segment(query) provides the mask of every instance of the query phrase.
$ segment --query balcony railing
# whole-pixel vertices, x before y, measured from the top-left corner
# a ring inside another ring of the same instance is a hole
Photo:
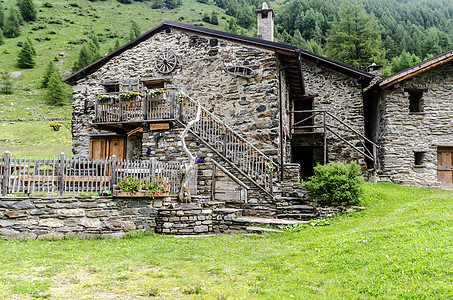
[[[133,92],[109,93],[98,95],[95,107],[95,123],[109,123],[132,122],[159,120],[171,120],[175,118],[175,110],[178,94],[176,90],[163,89],[161,90],[148,90]]]

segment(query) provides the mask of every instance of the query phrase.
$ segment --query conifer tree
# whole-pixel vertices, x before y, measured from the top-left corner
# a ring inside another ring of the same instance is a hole
[[[55,61],[49,61],[48,65],[44,74],[41,82],[41,86],[44,88],[47,88],[50,77],[55,73],[59,74],[58,73],[58,71],[54,62]]]
[[[138,24],[133,19],[131,22],[131,23],[130,41],[131,41],[140,35],[140,28]]]
[[[91,55],[91,59],[90,63],[95,61],[100,58],[100,55],[99,48],[98,48],[93,40],[91,40],[88,45],[88,50],[89,50]]]
[[[10,38],[14,38],[19,36],[20,32],[20,20],[19,15],[16,9],[12,8],[9,8],[9,13],[4,25],[3,30],[5,37]]]
[[[418,56],[414,55],[416,54],[411,54],[405,51],[403,51],[400,56],[394,57],[391,61],[391,69],[392,73],[395,73],[401,71],[410,67],[422,61],[421,60]]]
[[[302,36],[299,30],[297,28],[294,32],[292,40],[292,45],[293,45],[300,48],[304,48],[305,41]]]
[[[50,77],[47,85],[48,89],[46,96],[46,102],[51,105],[53,105],[60,106],[64,104],[64,91],[60,76],[59,76],[58,72],[54,72]]]
[[[0,45],[4,44],[4,36],[2,31],[0,28]]]
[[[0,31],[3,30],[4,26],[4,20],[5,20],[3,7],[2,6],[0,2]]]
[[[238,34],[238,26],[237,26],[235,18],[231,18],[228,23],[228,31],[234,34]]]
[[[79,53],[79,55],[77,61],[74,63],[73,70],[75,72],[91,63],[92,62],[92,58],[91,53],[87,47],[85,46],[87,45],[83,45]]]
[[[339,18],[338,21],[333,22],[332,27],[327,39],[326,50],[327,55],[331,58],[352,66],[362,69],[374,62],[379,63],[383,63],[385,53],[381,48],[381,37],[376,19],[373,15],[367,14],[362,4],[355,0],[343,0],[340,5],[338,14]]]
[[[10,74],[6,72],[2,72],[0,76],[0,93],[3,94],[12,94],[13,92],[13,85],[12,83]]]
[[[32,44],[30,40],[28,38],[23,44],[22,48],[18,55],[17,63],[17,67],[24,69],[31,68],[33,68],[35,64],[34,57],[36,53]]]
[[[22,17],[25,22],[28,22],[35,21],[37,17],[37,13],[36,9],[32,0],[18,0],[17,3],[18,6]]]
[[[210,23],[214,25],[218,25],[219,23],[217,15],[217,12],[213,11],[212,12],[210,19]]]

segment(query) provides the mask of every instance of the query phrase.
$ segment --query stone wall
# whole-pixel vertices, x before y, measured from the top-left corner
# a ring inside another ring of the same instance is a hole
[[[322,66],[317,66],[314,62],[303,60],[304,77],[307,95],[316,95],[313,101],[313,110],[325,110],[335,115],[357,131],[364,134],[364,114],[362,92],[361,85],[358,80],[341,73],[332,70]],[[327,149],[328,161],[349,161],[356,160],[363,163],[363,156],[349,146],[344,142],[338,139],[331,134],[328,134]],[[345,137],[356,146],[359,141],[351,131],[344,130],[340,130],[339,134]],[[322,124],[321,118],[315,118],[315,124]]]
[[[17,239],[60,239],[64,238],[123,237],[127,232],[137,230],[144,230],[167,234],[208,234],[239,231],[245,229],[231,221],[239,214],[240,209],[222,208],[217,207],[215,203],[207,208],[201,208],[198,204],[184,205],[178,204],[175,197],[155,198],[122,198],[100,197],[54,197],[0,198],[0,236]]]
[[[380,119],[378,131],[378,141],[381,146],[380,158],[382,177],[387,177],[394,182],[413,185],[434,186],[439,185],[437,178],[437,150],[440,145],[453,145],[453,93],[452,89],[453,83],[453,66],[447,63],[406,80],[393,89],[387,89],[380,95]],[[403,90],[407,88],[428,89],[423,93],[422,104],[422,112],[412,114],[409,110],[409,94]],[[415,166],[414,152],[424,152],[424,158],[421,166]]]
[[[278,155],[278,61],[274,52],[218,39],[216,46],[213,39],[174,30],[169,32],[158,33],[149,39],[113,58],[97,71],[77,82],[73,88],[73,151],[76,156],[88,156],[88,135],[96,133],[90,124],[94,119],[94,103],[98,94],[106,93],[102,81],[116,81],[120,82],[120,89],[127,89],[121,83],[134,79],[140,83],[132,89],[143,89],[141,78],[164,78],[166,87],[182,88],[189,96],[200,101],[204,106],[266,153],[272,155]],[[178,65],[172,73],[164,76],[155,71],[154,62],[157,52],[170,48],[178,57]],[[229,64],[241,65],[246,63],[257,72],[256,76],[247,79],[227,73],[224,69]],[[286,91],[283,95],[286,104]]]

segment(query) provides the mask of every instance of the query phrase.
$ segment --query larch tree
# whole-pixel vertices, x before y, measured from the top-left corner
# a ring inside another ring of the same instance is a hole
[[[338,20],[333,22],[332,27],[328,35],[325,50],[328,57],[358,68],[363,69],[374,62],[380,64],[384,63],[385,52],[382,48],[381,41],[381,37],[379,27],[374,15],[367,14],[362,4],[355,0],[343,0],[340,5],[338,15]]]
[[[45,72],[42,78],[41,85],[43,88],[47,88],[48,87],[48,83],[50,79],[51,76],[55,73],[59,74],[54,61],[52,59],[48,64]]]
[[[61,78],[58,73],[59,72],[54,72],[50,77],[47,86],[48,90],[46,96],[46,102],[51,105],[59,106],[64,105],[65,99],[64,94],[63,83],[61,82]]]
[[[23,43],[22,48],[18,55],[17,63],[17,67],[24,69],[26,69],[33,68],[35,64],[34,57],[35,55],[36,57],[36,52],[30,40],[28,39]]]
[[[32,0],[18,0],[17,3],[18,6],[23,19],[26,22],[31,22],[36,20],[37,18],[37,12],[34,4]]]
[[[139,36],[140,36],[140,31],[141,31],[139,26],[137,22],[133,20],[131,22],[130,40],[131,41]]]
[[[8,17],[7,17],[3,28],[3,32],[6,38],[14,38],[19,36],[20,34],[20,18],[18,13],[16,9],[10,7],[9,12]]]

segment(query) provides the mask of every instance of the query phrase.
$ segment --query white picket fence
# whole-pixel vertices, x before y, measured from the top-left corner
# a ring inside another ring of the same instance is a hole
[[[3,196],[12,193],[23,193],[27,194],[40,193],[58,193],[62,195],[66,193],[82,193],[99,192],[112,189],[118,182],[127,176],[136,178],[143,182],[152,181],[157,177],[170,184],[170,193],[178,193],[182,180],[183,163],[159,161],[153,158],[141,161],[117,160],[114,156],[108,160],[92,160],[68,157],[63,153],[58,157],[54,157],[47,159],[37,159],[18,156],[12,156],[9,152],[5,152],[0,159],[0,186]],[[196,195],[196,176],[190,183],[190,188],[192,195]]]

